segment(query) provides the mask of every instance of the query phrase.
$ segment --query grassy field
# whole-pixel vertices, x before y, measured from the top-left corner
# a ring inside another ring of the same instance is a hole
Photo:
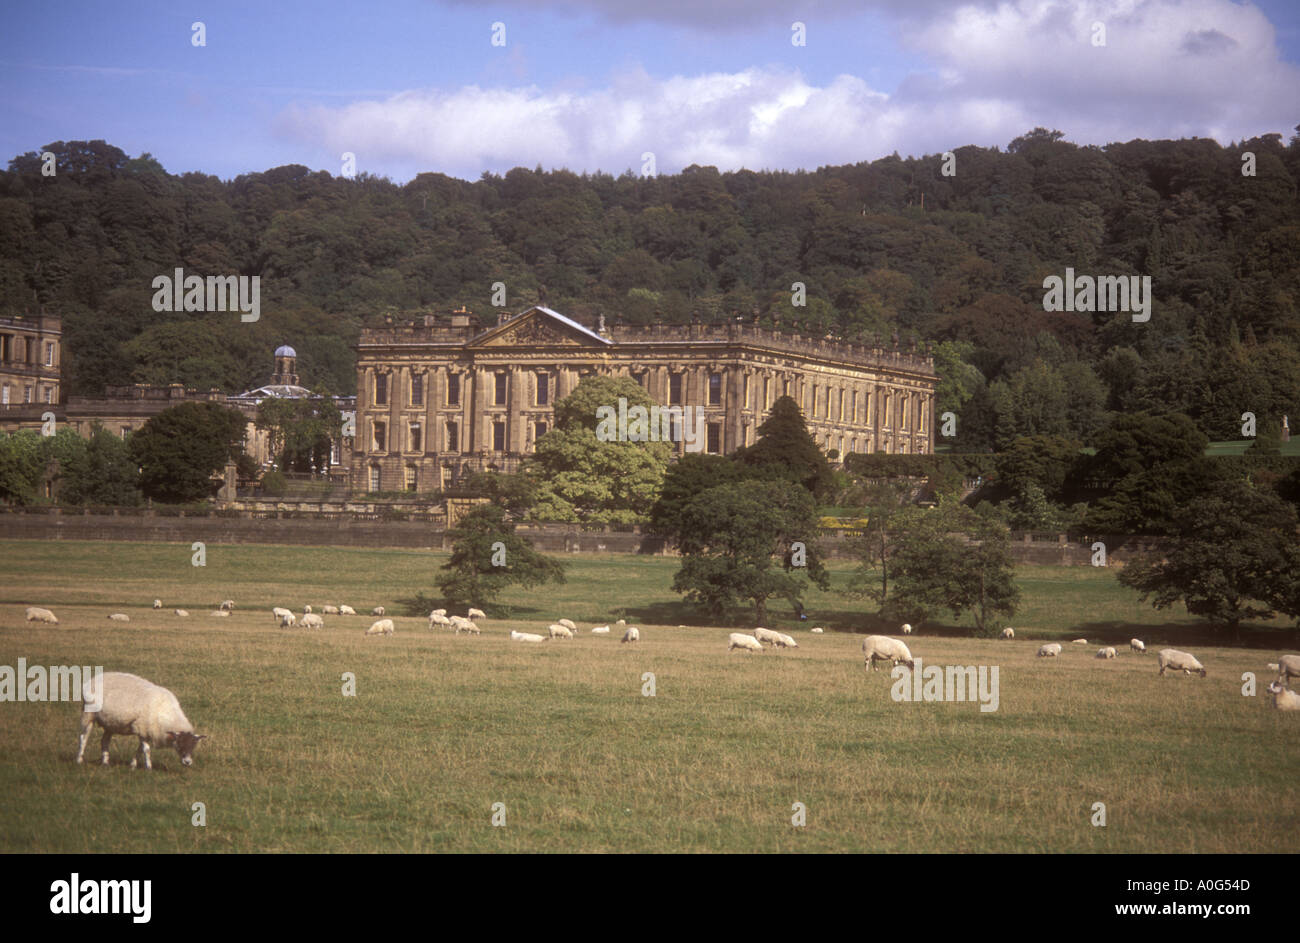
[[[960,637],[960,625],[923,630],[909,645],[926,664],[998,665],[1000,708],[983,714],[975,703],[895,703],[887,671],[865,674],[854,629],[869,626],[858,603],[835,594],[811,594],[808,609],[824,636],[796,629],[799,650],[751,655],[725,652],[727,627],[703,626],[669,589],[675,561],[622,555],[573,557],[566,585],[505,594],[511,617],[488,619],[479,638],[428,632],[423,618],[398,616],[392,638],[363,639],[370,617],[328,617],[321,632],[276,629],[269,607],[346,602],[361,611],[432,591],[438,553],[209,545],[206,568],[191,567],[189,545],[0,541],[0,664],[98,664],[143,675],[174,690],[197,729],[210,735],[188,770],[168,751],[156,750],[153,773],[127,769],[135,741],[117,737],[111,767],[74,765],[78,708],[70,704],[0,703],[0,852],[162,851],[821,851],[1284,852],[1300,818],[1294,751],[1298,716],[1273,711],[1267,697],[1242,697],[1242,671],[1258,671],[1295,640],[1291,631],[1246,633],[1261,648],[1217,648],[1183,612],[1153,613],[1102,569],[1027,567],[1018,572],[1025,598],[1014,643]],[[1193,648],[1209,670],[1209,678],[1157,677],[1154,654],[1096,661],[1095,647],[1133,636]],[[533,629],[566,615],[585,627],[621,615],[643,628],[637,647],[590,635],[534,647],[508,641],[509,628]],[[1054,661],[1034,658],[1039,639],[1088,637]],[[56,610],[61,626],[22,622],[26,604]],[[240,606],[229,620],[206,615],[224,597]],[[355,673],[357,697],[342,697],[342,673]],[[194,802],[206,804],[207,826],[191,825]],[[506,827],[491,826],[492,804],[505,804]],[[1097,801],[1106,804],[1106,827],[1089,824]],[[807,827],[791,826],[795,801],[805,805]],[[656,697],[642,696],[645,672],[655,675]],[[129,625],[106,621],[112,610],[130,613]]]

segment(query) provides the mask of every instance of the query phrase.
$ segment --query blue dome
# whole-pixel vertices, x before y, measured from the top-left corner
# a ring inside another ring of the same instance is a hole
[[[296,351],[291,347],[287,345],[282,345],[274,351],[274,356],[279,357],[296,357]]]

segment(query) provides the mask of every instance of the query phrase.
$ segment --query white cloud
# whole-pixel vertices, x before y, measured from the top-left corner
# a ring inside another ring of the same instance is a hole
[[[911,76],[888,96],[848,73],[814,86],[798,71],[775,66],[659,79],[638,70],[617,76],[603,89],[573,91],[529,87],[406,91],[378,101],[293,106],[280,117],[280,132],[338,153],[353,150],[365,165],[399,177],[431,169],[473,179],[483,170],[537,165],[614,172],[640,167],[642,152],[653,151],[661,173],[699,162],[726,169],[799,168],[872,159],[896,151],[905,154],[936,153],[962,144],[1001,145],[1037,125],[1057,128],[1079,144],[1191,135],[1238,139],[1272,131],[1290,132],[1300,91],[1300,70],[1279,58],[1272,27],[1256,8],[1223,0],[1017,0],[992,7],[966,6],[907,28],[907,42],[930,57],[934,71]],[[1091,43],[1095,22],[1106,24],[1106,46]]]

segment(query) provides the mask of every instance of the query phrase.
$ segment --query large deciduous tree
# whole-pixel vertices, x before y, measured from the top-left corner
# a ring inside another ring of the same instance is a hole
[[[447,533],[454,544],[451,558],[441,569],[447,572],[437,581],[445,598],[452,603],[480,607],[490,604],[504,587],[511,585],[530,587],[550,582],[564,583],[564,564],[538,553],[526,539],[516,534],[514,525],[506,520],[504,511],[499,505],[483,504],[468,513]]]
[[[165,410],[150,419],[130,437],[130,454],[141,470],[141,490],[150,499],[172,503],[186,503],[209,498],[219,485],[213,478],[231,460],[236,460],[242,454],[247,422],[240,412],[209,402],[188,402]]]

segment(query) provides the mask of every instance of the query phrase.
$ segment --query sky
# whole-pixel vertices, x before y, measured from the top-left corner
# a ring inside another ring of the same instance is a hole
[[[1290,139],[1300,121],[1300,4],[1292,0],[971,0],[719,0],[494,0],[397,0],[393,2],[73,2],[8,4],[0,14],[0,160],[37,150],[54,141],[103,139],[134,156],[148,152],[172,173],[201,172],[227,179],[292,163],[341,174],[350,153],[356,170],[404,182],[427,170],[471,180],[518,166],[618,174],[626,171],[672,173],[692,164],[786,170],[938,153],[968,144],[1002,147],[1037,125],[1059,130],[1077,144],[1199,136],[1227,143],[1271,132]]]

